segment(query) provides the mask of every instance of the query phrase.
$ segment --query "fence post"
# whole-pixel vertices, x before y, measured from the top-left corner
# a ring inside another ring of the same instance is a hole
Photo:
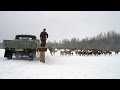
[[[45,53],[47,50],[47,48],[43,47],[42,47],[38,48],[38,49],[40,53],[40,62],[45,63]]]

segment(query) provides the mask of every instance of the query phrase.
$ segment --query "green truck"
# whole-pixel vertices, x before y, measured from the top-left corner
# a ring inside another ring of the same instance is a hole
[[[16,58],[20,58],[25,57],[29,58],[29,60],[34,60],[32,59],[36,57],[36,52],[40,46],[40,42],[36,37],[35,35],[16,35],[14,40],[3,40],[3,47],[5,50],[4,58],[5,57],[7,57],[7,59],[12,59],[14,55]]]

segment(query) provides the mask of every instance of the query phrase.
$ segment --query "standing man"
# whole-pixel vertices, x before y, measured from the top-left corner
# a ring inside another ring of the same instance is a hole
[[[48,32],[47,34],[45,27],[42,32],[40,34],[41,46],[41,47],[45,47],[46,45],[46,38],[48,38]]]

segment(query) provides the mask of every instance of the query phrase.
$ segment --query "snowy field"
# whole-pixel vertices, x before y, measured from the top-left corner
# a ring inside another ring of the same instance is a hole
[[[37,59],[36,57],[33,61],[25,60],[8,60],[2,56],[4,56],[4,50],[2,49],[0,49],[0,79],[120,79],[120,54],[118,55],[114,55],[116,54],[112,53],[112,56],[107,55],[107,56],[102,55],[100,56],[75,56],[77,55],[69,56],[63,56],[63,57],[59,55],[59,51],[54,57],[49,54],[49,51],[46,52],[46,63],[41,63],[39,60],[39,54],[37,54]]]

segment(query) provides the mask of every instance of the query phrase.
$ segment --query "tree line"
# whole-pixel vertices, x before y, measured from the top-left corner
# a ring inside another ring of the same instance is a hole
[[[81,40],[78,38],[74,38],[76,37],[69,39],[63,39],[62,41],[56,42],[57,41],[51,42],[52,41],[47,42],[47,47],[60,48],[70,48],[74,49],[75,48],[88,49],[92,49],[107,50],[120,50],[120,34],[115,32],[116,31],[109,31],[106,33],[102,33],[102,32],[96,36],[95,36],[91,38],[87,38],[89,37],[84,38]]]

